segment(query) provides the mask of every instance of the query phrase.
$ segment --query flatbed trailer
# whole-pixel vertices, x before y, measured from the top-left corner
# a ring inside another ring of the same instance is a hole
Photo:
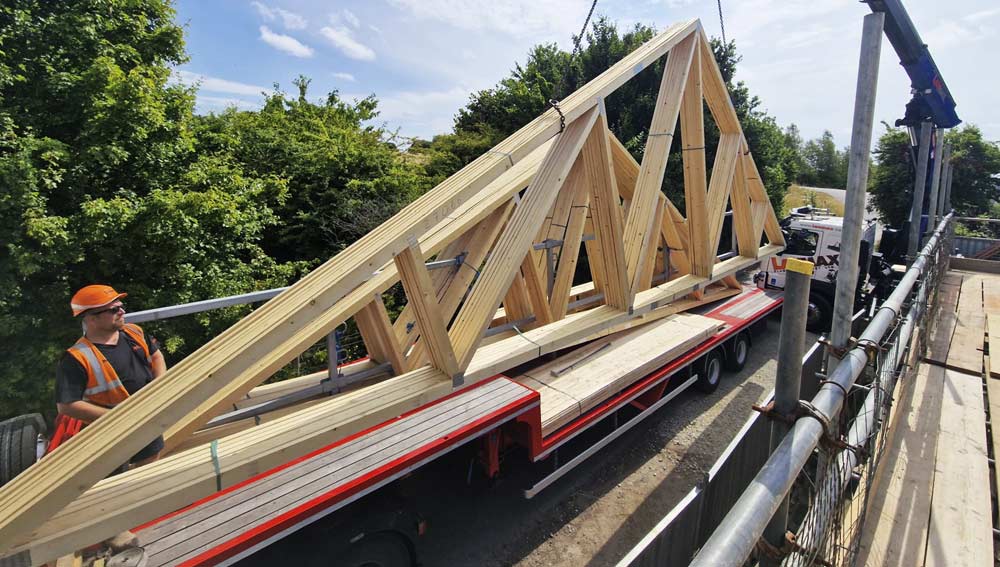
[[[226,565],[245,559],[253,563],[256,552],[352,504],[434,460],[472,441],[479,441],[486,474],[493,479],[500,471],[500,451],[510,445],[524,446],[531,461],[552,461],[551,469],[523,492],[527,499],[534,496],[691,386],[698,385],[709,391],[717,385],[723,363],[736,369],[745,362],[752,339],[751,329],[782,306],[780,292],[746,287],[737,295],[720,303],[703,306],[691,312],[722,322],[722,327],[712,336],[655,371],[644,376],[548,435],[542,435],[541,407],[544,402],[540,393],[503,374],[476,384],[253,477],[184,508],[136,528],[145,552],[148,567]],[[379,529],[368,522],[364,531],[345,530],[345,551]],[[589,430],[586,444],[574,443],[572,456],[559,454]],[[611,423],[596,440],[591,440],[598,423]],[[411,551],[416,547],[407,534],[400,534]],[[618,419],[629,408],[627,420]]]

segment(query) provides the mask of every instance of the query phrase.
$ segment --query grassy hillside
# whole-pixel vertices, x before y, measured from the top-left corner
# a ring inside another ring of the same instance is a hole
[[[794,184],[790,186],[783,202],[784,208],[782,216],[786,215],[790,209],[806,205],[811,205],[820,208],[825,208],[829,209],[831,213],[837,216],[843,216],[844,212],[844,206],[836,199],[826,194]]]

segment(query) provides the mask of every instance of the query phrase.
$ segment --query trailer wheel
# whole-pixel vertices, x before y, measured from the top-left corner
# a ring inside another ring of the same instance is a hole
[[[355,567],[411,567],[415,565],[413,555],[409,546],[402,536],[391,532],[378,532],[366,536],[354,544],[347,550],[347,554],[343,561],[335,562],[334,566]]]
[[[28,414],[0,422],[0,486],[5,485],[37,461],[38,433],[45,433],[45,422],[40,414]]]
[[[725,365],[726,369],[732,372],[737,372],[743,369],[748,359],[751,345],[749,337],[744,331],[731,340],[729,346],[729,350],[725,359]]]
[[[832,320],[833,307],[831,302],[825,296],[814,293],[810,293],[807,311],[807,318],[806,327],[808,331],[815,333],[821,333],[828,330]]]
[[[700,366],[698,379],[695,385],[700,390],[705,393],[712,393],[718,388],[721,378],[723,363],[723,358],[718,348],[705,355]]]

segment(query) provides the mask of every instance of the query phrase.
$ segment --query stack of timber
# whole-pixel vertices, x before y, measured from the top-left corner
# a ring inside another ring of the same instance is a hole
[[[151,519],[355,432],[543,355],[660,319],[712,296],[716,282],[735,287],[733,275],[784,249],[781,231],[700,22],[690,20],[667,29],[514,134],[216,338],[0,490],[0,557],[15,554],[37,565]],[[379,383],[310,403],[256,426],[222,432],[211,450],[205,443],[212,435],[191,438],[212,418],[227,411],[295,357],[352,317],[359,327],[372,362],[392,367],[392,376]],[[668,55],[642,161],[637,163],[609,129],[604,99],[639,72]],[[686,210],[680,210],[662,192],[664,172],[679,122]],[[108,473],[162,433],[172,454],[156,463],[103,481]],[[726,209],[732,209],[738,254],[721,262],[717,254]],[[409,302],[394,320],[386,310],[381,295],[400,282]],[[721,133],[711,177],[706,162],[704,124],[710,118]],[[461,265],[429,273],[424,261],[462,256]],[[534,247],[545,240],[559,248],[555,263]],[[589,279],[576,272],[581,254],[586,254]]]
[[[719,320],[692,314],[676,314],[654,323],[596,341],[518,376],[514,380],[540,393],[543,435],[548,435],[637,380],[665,365],[716,333],[723,325]]]

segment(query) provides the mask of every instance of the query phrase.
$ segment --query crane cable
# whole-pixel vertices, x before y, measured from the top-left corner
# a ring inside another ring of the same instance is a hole
[[[721,32],[722,36],[723,44],[727,43],[724,24],[723,12],[721,4],[721,0],[717,0],[717,2],[720,24]]]
[[[726,42],[726,23],[722,19],[722,0],[715,0],[715,2],[719,7],[719,27],[722,28],[722,43],[725,44]]]
[[[593,0],[591,7],[579,34],[574,39],[574,48],[567,61],[565,70],[553,94],[560,91],[566,83],[567,78],[571,70],[572,60],[576,56],[580,49],[580,44],[588,26],[596,6],[598,0]],[[560,128],[559,132],[562,133],[565,129],[565,117],[559,105],[559,101],[555,98],[550,98],[549,104],[558,114],[560,118]]]

